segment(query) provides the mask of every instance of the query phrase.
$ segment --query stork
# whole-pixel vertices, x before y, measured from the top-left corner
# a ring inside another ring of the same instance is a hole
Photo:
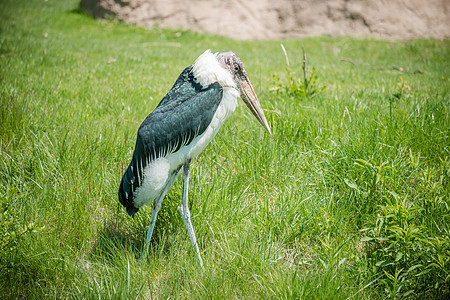
[[[180,174],[183,166],[183,186],[180,212],[187,229],[192,245],[203,270],[203,265],[190,217],[188,197],[189,171],[191,160],[202,152],[207,145],[214,137],[227,118],[234,112],[237,105],[237,96],[241,98],[262,126],[271,134],[266,118],[240,58],[232,52],[213,53],[209,49],[196,59],[194,64],[184,69],[169,92],[165,95],[156,108],[150,113],[139,127],[133,156],[121,180],[118,193],[120,203],[125,207],[129,215],[133,217],[138,210],[145,205],[153,206],[143,254],[143,260],[147,255],[149,246],[159,210],[166,194]]]

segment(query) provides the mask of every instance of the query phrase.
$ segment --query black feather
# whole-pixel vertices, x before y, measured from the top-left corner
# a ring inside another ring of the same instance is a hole
[[[122,178],[119,189],[119,200],[126,208],[128,213],[132,216],[138,211],[133,202],[134,194],[144,180],[143,170],[149,162],[177,151],[184,145],[189,145],[194,138],[202,134],[211,122],[223,96],[223,89],[218,83],[214,83],[204,89],[196,80],[192,73],[192,65],[182,72],[172,88],[153,111],[147,117],[140,126],[137,136],[136,144],[132,159]]]

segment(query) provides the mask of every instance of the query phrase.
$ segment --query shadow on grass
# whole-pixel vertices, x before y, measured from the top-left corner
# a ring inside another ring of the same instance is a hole
[[[150,223],[151,211],[148,207],[140,210],[135,215],[134,219],[123,214],[118,213],[104,222],[103,226],[98,232],[96,240],[91,253],[91,256],[109,260],[126,252],[131,253],[136,259],[140,259],[144,248],[147,231]],[[169,255],[172,238],[184,225],[182,222],[177,203],[178,197],[173,198],[169,196],[163,201],[163,205],[159,213],[151,241],[151,247],[158,248],[164,247],[158,250],[166,255]]]
[[[103,225],[99,230],[97,234],[97,238],[93,247],[91,255],[98,258],[112,260],[121,253],[130,252],[134,257],[139,258],[144,242],[142,236],[137,228],[128,228],[118,219],[111,218],[111,219],[105,221]]]
[[[86,16],[90,18],[93,18],[92,14],[87,10],[83,8],[80,6],[79,6],[75,8],[67,11],[68,14],[73,14],[77,15]]]
[[[91,3],[87,1],[82,0],[77,7],[67,12],[71,14],[76,14],[90,17],[95,19],[102,18],[113,20],[114,20],[115,16],[115,14],[111,11],[104,8],[102,6],[95,3]]]

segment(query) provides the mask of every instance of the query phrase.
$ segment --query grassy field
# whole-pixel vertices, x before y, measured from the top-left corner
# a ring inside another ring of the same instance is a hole
[[[221,37],[174,30],[147,30],[110,21],[95,21],[78,10],[78,1],[3,0],[0,7],[0,298],[40,299],[44,298],[149,299],[176,298],[199,299],[370,299],[401,298],[447,299],[450,295],[450,211],[449,188],[450,162],[450,40],[414,40],[400,41],[326,37],[276,41],[237,41]],[[192,219],[206,271],[201,271],[179,212],[182,185],[179,179],[163,202],[147,261],[139,261],[151,209],[140,210],[133,221],[117,201],[117,190],[122,175],[132,155],[138,126],[174,83],[179,73],[209,47],[214,51],[232,50],[242,58],[274,134],[268,136],[242,103],[209,146],[192,164],[190,191]],[[307,56],[309,84],[306,90],[303,82],[301,41]],[[291,67],[287,68],[281,42],[287,50]]]

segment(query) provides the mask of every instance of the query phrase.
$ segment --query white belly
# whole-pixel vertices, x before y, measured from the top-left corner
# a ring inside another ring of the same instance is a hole
[[[145,205],[152,205],[154,200],[162,193],[168,190],[179,175],[178,171],[188,159],[192,159],[201,153],[207,145],[214,137],[227,118],[233,113],[237,105],[237,100],[238,92],[233,88],[224,88],[223,97],[214,115],[210,124],[202,135],[198,136],[188,145],[184,146],[174,153],[170,153],[164,157],[159,158],[149,163],[144,169],[144,176],[142,184],[136,191],[134,201],[134,207],[139,208]]]

